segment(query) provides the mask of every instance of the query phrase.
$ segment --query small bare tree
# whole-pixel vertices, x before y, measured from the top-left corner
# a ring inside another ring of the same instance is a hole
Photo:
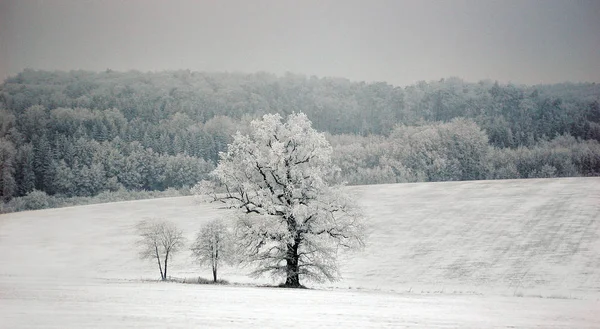
[[[137,225],[137,229],[141,238],[137,243],[141,248],[140,259],[156,259],[159,269],[162,281],[167,280],[167,273],[169,257],[181,249],[185,244],[185,239],[181,230],[177,228],[175,224],[169,221],[156,219],[140,221]]]
[[[218,269],[222,264],[230,261],[232,256],[232,243],[231,236],[226,225],[220,220],[216,219],[211,221],[204,225],[198,233],[195,241],[191,249],[194,257],[196,258],[200,265],[210,264],[211,266],[213,277],[213,282],[217,282],[217,273]]]

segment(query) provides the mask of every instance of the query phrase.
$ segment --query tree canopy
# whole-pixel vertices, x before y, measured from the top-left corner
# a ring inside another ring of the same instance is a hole
[[[236,134],[227,151],[222,153],[219,163],[212,175],[224,189],[224,194],[217,194],[214,186],[204,183],[203,192],[211,195],[213,201],[223,202],[227,207],[238,209],[240,213],[236,228],[236,236],[249,262],[257,265],[253,275],[268,273],[274,277],[284,277],[286,286],[299,287],[301,278],[318,281],[334,280],[338,277],[336,259],[338,248],[356,248],[363,244],[363,226],[361,213],[335,183],[336,168],[331,159],[332,149],[324,135],[313,129],[305,114],[290,114],[284,122],[279,114],[263,116],[262,120],[252,121],[250,135]]]

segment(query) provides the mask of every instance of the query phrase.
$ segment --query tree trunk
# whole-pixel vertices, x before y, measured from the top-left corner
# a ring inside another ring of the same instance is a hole
[[[300,241],[296,238],[293,245],[288,244],[287,248],[286,267],[287,276],[285,284],[286,287],[290,287],[295,288],[301,287],[299,279],[299,260],[298,249]]]
[[[161,277],[161,280],[164,280],[165,277],[164,276],[160,260],[160,257],[158,252],[158,248],[155,246],[156,257],[158,264],[159,269]]]
[[[163,281],[167,279],[167,270],[168,258],[169,252],[167,251],[165,255],[164,266],[164,275],[162,281],[163,279]]]
[[[214,256],[212,270],[213,268],[213,282],[216,283],[217,281],[217,270],[219,253],[218,252],[218,241],[217,239],[217,244],[215,250]]]

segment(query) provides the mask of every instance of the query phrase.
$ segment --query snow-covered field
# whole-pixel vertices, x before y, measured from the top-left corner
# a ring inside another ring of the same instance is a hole
[[[0,286],[4,290],[0,302],[0,328],[122,328],[126,327],[147,328],[212,328],[225,327],[248,328],[349,328],[419,327],[428,328],[597,328],[600,324],[597,312],[599,303],[579,300],[447,295],[429,296],[335,290],[294,290],[270,288],[226,287],[149,282],[140,283],[94,280],[74,283],[67,281],[40,281],[23,284],[4,280]]]
[[[141,328],[236,327],[399,327],[534,328],[600,328],[600,178],[570,178],[362,186],[349,188],[369,218],[369,245],[363,252],[343,256],[341,269],[344,279],[334,284],[315,286],[316,290],[292,290],[235,286],[213,286],[148,282],[142,279],[157,279],[158,272],[153,263],[137,260],[135,222],[145,218],[158,217],[172,219],[192,237],[201,224],[225,213],[210,205],[196,205],[191,198],[156,199],[0,215],[0,328],[30,328],[137,327]],[[187,253],[181,253],[170,265],[169,274],[178,277],[209,276],[207,271],[194,265]],[[220,276],[232,282],[270,282],[251,280],[243,275],[244,269],[225,269]]]

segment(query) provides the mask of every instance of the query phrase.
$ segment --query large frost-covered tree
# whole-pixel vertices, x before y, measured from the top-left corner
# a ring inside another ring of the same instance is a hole
[[[300,280],[305,279],[316,281],[336,280],[339,276],[336,260],[339,248],[354,249],[363,246],[363,216],[353,201],[334,182],[337,170],[331,160],[332,149],[325,136],[312,128],[310,120],[303,114],[291,114],[284,123],[280,115],[274,114],[252,122],[249,135],[236,134],[227,151],[220,154],[219,164],[212,174],[216,182],[201,182],[198,187],[198,194],[210,196],[209,200],[222,202],[228,207],[240,210],[235,232],[237,241],[247,261],[256,265],[253,275],[271,274],[275,278],[285,278],[285,287],[301,287]],[[219,184],[224,193],[215,193],[218,187],[215,183]]]

